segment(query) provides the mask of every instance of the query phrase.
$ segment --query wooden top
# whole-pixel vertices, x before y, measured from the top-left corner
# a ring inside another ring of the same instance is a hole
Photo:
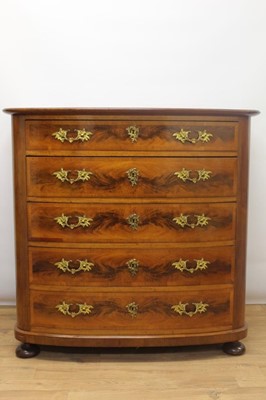
[[[97,115],[101,114],[106,115],[162,115],[177,116],[182,115],[207,116],[251,116],[259,114],[259,111],[255,110],[224,109],[193,109],[171,108],[7,108],[2,110],[7,113],[21,115],[92,115]]]

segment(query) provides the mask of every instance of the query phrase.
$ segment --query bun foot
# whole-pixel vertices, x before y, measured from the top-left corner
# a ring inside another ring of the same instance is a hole
[[[26,343],[23,343],[19,345],[16,350],[16,356],[19,358],[29,358],[37,356],[40,352],[40,348],[38,345]]]
[[[246,349],[245,350],[245,346],[242,342],[236,341],[238,342],[230,342],[223,344],[223,346],[222,348],[225,353],[231,355],[236,356],[244,354]]]

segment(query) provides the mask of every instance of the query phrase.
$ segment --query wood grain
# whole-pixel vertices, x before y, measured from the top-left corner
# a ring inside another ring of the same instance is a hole
[[[61,203],[47,204],[43,203],[35,204],[30,203],[28,207],[29,229],[29,240],[57,242],[104,242],[109,241],[114,243],[133,242],[139,241],[144,242],[196,242],[216,240],[229,240],[234,238],[235,232],[235,204],[225,203],[188,205],[184,204],[154,205],[140,205],[116,204],[112,205],[106,204],[92,204],[88,206],[81,204],[71,204]],[[84,216],[93,220],[88,227],[80,227],[73,229],[61,226],[54,220],[62,215],[71,216],[70,223],[78,224],[78,217]],[[207,226],[198,226],[193,229],[187,226],[183,227],[174,221],[175,217],[182,215],[189,215],[190,223],[194,223],[197,219],[196,215],[204,215],[210,219]],[[137,229],[132,229],[128,219],[133,215],[139,216],[139,224]]]
[[[144,121],[140,120],[136,119],[122,121],[86,121],[86,119],[79,121],[68,121],[52,120],[48,121],[38,120],[39,121],[31,120],[26,123],[26,145],[28,150],[94,150],[108,151],[112,150],[121,151],[174,151],[182,150],[193,151],[224,150],[231,151],[236,150],[238,137],[237,126],[235,123],[225,122],[206,122],[200,123],[188,121],[177,122],[163,121]],[[57,140],[53,135],[61,129],[69,131],[68,137],[76,137],[76,129],[84,129],[92,134],[88,141],[75,141],[71,143],[64,141]],[[195,143],[186,142],[182,143],[173,136],[176,132],[180,132],[182,129],[190,132],[188,137],[197,139],[200,131],[206,131],[211,134],[210,140],[206,143],[199,141]],[[126,129],[131,126],[136,126],[139,130],[139,134],[137,139],[133,143]]]
[[[204,332],[215,332],[231,328],[232,320],[232,291],[228,289],[218,289],[214,287],[207,291],[196,289],[186,292],[179,291],[175,292],[158,291],[154,294],[142,291],[130,293],[129,289],[127,293],[97,292],[84,291],[80,293],[68,292],[56,292],[50,293],[31,290],[31,311],[32,331],[41,333],[43,327],[47,332],[60,333],[65,335],[72,334],[82,334],[88,336],[93,335],[96,329],[98,335],[122,336],[126,333],[142,335],[149,333],[156,335],[167,334],[170,330],[174,334],[183,333],[197,330],[197,334]],[[63,315],[56,307],[64,302],[71,305],[71,311],[79,312],[78,304],[86,304],[93,307],[90,313],[85,315],[81,314],[73,318],[69,315]],[[195,312],[195,303],[204,302],[207,311],[190,316],[185,314],[181,315],[173,310],[172,306],[180,303],[185,303],[188,311]],[[136,315],[131,314],[126,307],[133,303],[137,305]]]
[[[92,198],[99,197],[108,198],[112,197],[127,198],[152,198],[161,197],[165,198],[188,197],[216,197],[218,192],[220,197],[236,196],[236,170],[237,160],[233,158],[182,158],[156,157],[149,158],[141,157],[67,157],[27,157],[27,190],[28,196],[35,197],[47,197],[78,198],[85,197]],[[84,171],[89,174],[87,180],[79,179],[78,171]],[[180,172],[185,169],[189,175],[184,177],[185,181],[174,174]],[[132,184],[130,178],[133,169],[137,170],[137,175]],[[206,178],[201,178],[199,171],[208,171]],[[63,169],[66,175],[61,178],[56,176]]]
[[[174,249],[170,249],[166,252],[164,247],[152,249],[148,248],[144,249],[119,249],[115,248],[109,249],[83,249],[29,248],[30,282],[33,284],[67,286],[84,286],[125,287],[158,286],[199,285],[229,283],[233,283],[235,258],[233,246],[213,247],[215,248],[206,247]],[[90,269],[86,271],[82,270],[78,271],[80,264],[80,260],[86,261],[91,264]],[[62,259],[68,262],[71,272],[60,269],[58,265]],[[206,269],[198,269],[196,260],[206,260]],[[186,263],[186,269],[180,270],[176,264],[181,260]],[[132,264],[137,266],[134,271]]]

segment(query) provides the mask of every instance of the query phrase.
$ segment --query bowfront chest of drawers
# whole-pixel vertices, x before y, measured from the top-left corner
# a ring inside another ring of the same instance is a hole
[[[246,224],[248,158],[248,129],[250,116],[257,112],[234,110],[128,109],[7,109],[13,114],[14,172],[16,202],[17,278],[17,324],[14,336],[23,343],[17,349],[18,357],[30,357],[38,353],[39,345],[116,347],[123,346],[171,346],[222,343],[224,351],[233,354],[243,354],[244,346],[239,340],[245,337],[247,331],[244,319]]]

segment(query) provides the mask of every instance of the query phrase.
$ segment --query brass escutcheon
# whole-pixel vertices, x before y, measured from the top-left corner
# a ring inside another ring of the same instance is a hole
[[[140,131],[138,127],[136,126],[130,126],[126,128],[127,131],[130,138],[133,143],[137,141],[139,135],[139,131]]]
[[[132,168],[126,171],[126,173],[131,184],[133,186],[137,185],[139,176],[139,172],[137,168]]]
[[[138,304],[137,304],[134,302],[131,303],[126,306],[127,310],[131,316],[132,317],[136,317],[138,312]]]
[[[129,225],[132,229],[133,230],[137,230],[140,222],[140,218],[137,214],[133,213],[135,214],[132,214],[127,217],[127,221]]]
[[[139,261],[137,259],[133,258],[126,262],[126,263],[128,267],[128,269],[132,276],[135,276],[137,274],[139,265]]]

